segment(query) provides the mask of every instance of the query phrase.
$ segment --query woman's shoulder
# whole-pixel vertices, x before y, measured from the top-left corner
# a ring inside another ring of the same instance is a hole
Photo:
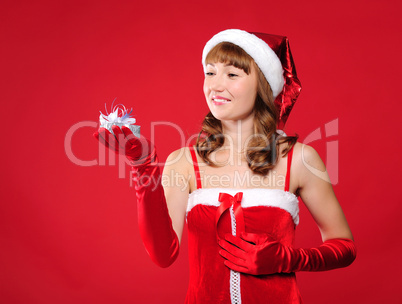
[[[293,146],[293,150],[291,166],[290,183],[292,185],[297,189],[301,187],[305,184],[306,180],[310,179],[314,176],[326,173],[326,168],[317,151],[312,147],[306,144],[300,142],[296,142]],[[282,157],[281,162],[283,167],[286,167],[288,153],[284,155],[283,154],[288,147],[288,143],[285,142],[280,145],[280,149]],[[295,193],[299,190],[294,190]]]
[[[303,143],[297,142],[294,147],[294,156],[297,161],[308,165],[320,170],[325,170],[325,166],[319,154],[313,147]]]
[[[306,144],[300,142],[296,142],[293,147],[292,166],[292,171],[298,176],[308,177],[313,172],[326,172],[326,167],[319,154],[313,147]]]
[[[296,141],[293,146],[289,148],[289,143],[287,142],[280,143],[279,148],[280,154],[278,154],[283,156],[281,157],[286,157],[291,148],[293,148],[293,158],[295,158],[299,159],[303,157],[305,157],[309,160],[313,160],[320,156],[319,155],[317,151],[312,147],[306,144]]]
[[[189,147],[182,147],[170,153],[166,161],[165,166],[168,166],[180,171],[187,170],[192,167],[192,158],[191,154],[190,149]]]

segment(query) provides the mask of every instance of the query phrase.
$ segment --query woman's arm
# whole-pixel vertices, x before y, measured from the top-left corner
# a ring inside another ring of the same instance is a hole
[[[126,127],[112,126],[113,134],[101,127],[94,135],[100,142],[117,153],[124,154],[132,165],[132,176],[136,192],[138,220],[140,236],[149,255],[154,262],[161,267],[168,267],[175,261],[179,253],[179,234],[181,238],[183,226],[183,222],[186,206],[185,195],[174,197],[177,191],[172,194],[168,192],[168,201],[166,198],[161,171],[159,164],[155,146],[144,137],[137,137]],[[185,172],[185,168],[179,163],[173,162],[168,171]],[[167,183],[170,189],[176,189],[176,184],[172,180],[176,175],[171,176],[167,175]],[[179,181],[177,185],[186,186]],[[170,211],[168,208],[169,203]]]
[[[233,270],[255,275],[269,274],[281,272],[312,271],[324,271],[348,266],[353,262],[356,256],[356,251],[351,232],[342,210],[335,196],[323,163],[315,150],[307,145],[296,144],[294,148],[294,156],[291,171],[291,186],[297,190],[316,222],[322,234],[323,244],[315,248],[303,249],[284,245],[278,241],[272,241],[270,237],[264,234],[242,233],[239,237],[228,234],[218,243],[222,248],[220,254],[226,259],[225,264]]]
[[[146,249],[152,260],[161,267],[168,267],[175,261],[179,253],[180,241],[183,229],[188,196],[188,185],[185,181],[185,177],[187,170],[185,159],[178,150],[170,155],[164,169],[164,174],[159,174],[159,167],[157,168],[151,164],[145,166],[141,165],[133,167],[133,171],[136,171],[134,182],[137,197],[138,217],[140,234]],[[157,161],[156,154],[157,153],[153,152],[149,155],[154,155]],[[143,185],[142,181],[147,181]]]
[[[353,239],[351,231],[341,207],[335,195],[325,166],[315,149],[307,145],[298,143],[294,148],[294,154],[291,174],[297,179],[298,189],[298,193],[317,224],[320,231],[323,241],[336,238],[342,238]]]
[[[187,204],[189,193],[190,170],[189,153],[188,148],[182,148],[173,152],[168,157],[163,172],[162,180],[167,204],[174,231],[175,231],[180,243],[182,236],[185,220]]]

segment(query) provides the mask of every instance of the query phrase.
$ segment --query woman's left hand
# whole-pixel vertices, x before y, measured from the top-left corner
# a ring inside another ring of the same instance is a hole
[[[289,256],[289,252],[288,248],[277,241],[273,241],[271,236],[264,234],[256,234],[243,232],[238,236],[234,236],[230,234],[225,234],[225,239],[220,240],[219,245],[223,248],[218,252],[226,259],[224,264],[231,269],[240,272],[255,275],[264,275],[282,272],[286,272],[285,261],[287,256]]]
[[[345,267],[351,264],[356,259],[356,248],[353,240],[345,238],[336,238],[327,240],[321,245],[315,248],[303,249],[286,246],[277,241],[272,241],[268,235],[262,234],[242,233],[239,238],[230,234],[225,235],[225,240],[220,240],[219,245],[224,249],[219,252],[226,260],[224,264],[231,269],[240,272],[255,275],[266,275],[276,273],[287,273],[299,271],[322,271]]]

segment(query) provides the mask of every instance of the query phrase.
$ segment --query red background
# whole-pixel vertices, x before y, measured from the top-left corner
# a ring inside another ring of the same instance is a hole
[[[340,134],[311,143],[325,160],[328,141],[339,141],[339,179],[334,188],[347,216],[358,247],[358,258],[350,268],[322,273],[299,273],[298,280],[305,303],[397,303],[401,269],[400,216],[402,210],[399,192],[400,170],[400,102],[401,6],[399,1],[253,1],[234,0],[225,2],[159,1],[2,1],[0,12],[1,34],[2,114],[0,236],[0,302],[9,303],[183,303],[188,282],[187,237],[185,233],[179,260],[168,269],[160,269],[151,262],[145,251],[138,234],[135,195],[128,178],[118,178],[117,166],[79,166],[71,162],[65,153],[64,142],[68,129],[78,122],[98,120],[99,112],[117,96],[117,101],[133,108],[144,135],[150,136],[152,122],[167,121],[180,125],[187,137],[197,132],[207,110],[202,91],[201,51],[206,41],[221,29],[234,28],[288,35],[303,90],[286,127],[286,133],[298,133],[302,142],[315,130],[338,118]],[[81,160],[98,159],[98,144],[92,137],[94,127],[84,127],[75,132],[72,138],[72,150]],[[301,222],[297,230],[297,246],[314,246],[320,243],[319,233],[311,217],[301,203]],[[178,133],[170,127],[159,126],[155,138],[161,160],[182,145]]]

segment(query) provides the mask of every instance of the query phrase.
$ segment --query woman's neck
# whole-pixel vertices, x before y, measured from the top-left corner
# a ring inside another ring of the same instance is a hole
[[[254,120],[252,115],[248,118],[243,120],[231,121],[221,121],[223,134],[225,138],[224,148],[231,150],[235,153],[243,153],[246,149],[246,147],[249,142],[254,134]]]

